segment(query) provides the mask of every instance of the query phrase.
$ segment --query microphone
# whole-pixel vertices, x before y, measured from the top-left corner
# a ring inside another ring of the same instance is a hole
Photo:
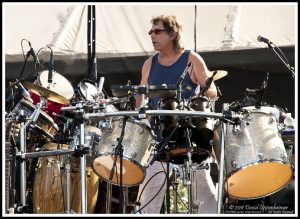
[[[40,64],[40,62],[37,55],[36,54],[33,48],[32,47],[30,42],[28,41],[30,49],[30,52],[34,60],[35,64],[35,65]]]
[[[182,86],[181,85],[187,73],[190,66],[191,66],[192,62],[190,62],[186,67],[183,72],[177,84],[178,86]]]
[[[270,40],[259,35],[257,38],[257,39],[259,42],[263,42],[269,44],[273,44]]]
[[[104,77],[100,77],[100,80],[98,85],[98,89],[97,93],[99,94],[102,93],[103,86],[105,78]]]
[[[262,85],[262,88],[265,89],[266,89],[268,80],[269,72],[267,72],[266,75],[265,79]]]
[[[50,85],[53,81],[53,73],[52,75],[53,67],[53,50],[49,47],[47,47],[51,50],[50,59],[49,68],[48,79],[48,83],[50,83]]]
[[[269,72],[267,72],[266,76],[260,88],[258,89],[252,89],[246,88],[245,92],[248,94],[261,94],[265,92],[267,85],[268,80]]]
[[[211,85],[213,81],[213,77],[217,74],[217,71],[214,71],[212,76],[208,78],[207,79],[205,83],[204,87],[199,94],[199,96],[204,96],[204,95],[207,91]]]
[[[33,100],[31,98],[29,93],[23,86],[19,81],[16,85],[18,89],[17,89],[20,94],[27,100],[32,103],[33,103]]]

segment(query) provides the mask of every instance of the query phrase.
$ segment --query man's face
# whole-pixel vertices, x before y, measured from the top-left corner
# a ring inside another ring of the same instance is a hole
[[[151,38],[152,43],[154,48],[154,50],[159,51],[165,48],[168,44],[172,43],[172,39],[171,38],[166,31],[164,27],[162,22],[160,21],[155,24],[153,24],[151,30],[148,32]]]

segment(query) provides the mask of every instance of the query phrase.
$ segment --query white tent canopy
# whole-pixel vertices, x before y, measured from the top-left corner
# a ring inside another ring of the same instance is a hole
[[[266,47],[268,45],[257,41],[257,36],[261,35],[269,39],[278,46],[295,46],[295,27],[296,5],[291,3],[279,4],[238,4],[234,3],[228,4],[222,3],[205,4],[201,3],[189,4],[114,4],[96,4],[96,53],[99,58],[104,57],[140,55],[148,55],[154,52],[152,44],[147,33],[151,27],[150,21],[152,17],[163,14],[176,16],[183,27],[185,43],[186,47],[194,50],[195,46],[197,51],[216,51]],[[17,61],[22,53],[20,41],[25,38],[30,41],[35,50],[48,45],[54,49],[55,55],[87,55],[87,4],[43,4],[34,3],[20,4],[6,3],[4,7],[4,42],[6,61]],[[24,50],[28,49],[24,42]]]

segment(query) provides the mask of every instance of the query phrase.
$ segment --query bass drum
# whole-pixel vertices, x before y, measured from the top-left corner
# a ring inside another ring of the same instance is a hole
[[[244,118],[240,125],[226,124],[225,147],[225,171],[226,177],[224,187],[225,191],[231,198],[243,200],[261,198],[272,194],[282,189],[291,181],[293,174],[293,170],[290,164],[283,142],[279,133],[278,126],[275,116],[271,113],[267,113],[263,110],[258,109],[254,109],[243,115]],[[219,157],[221,145],[222,123],[218,122],[215,127],[214,144],[214,148],[218,161],[220,161]]]
[[[66,156],[62,156],[56,155],[57,156],[41,157],[39,158],[35,173],[33,192],[33,213],[40,214],[65,213],[66,208],[67,203],[66,198]],[[77,213],[81,213],[81,188],[80,171],[79,167],[80,161],[78,157],[70,157],[71,169],[71,195],[70,193],[71,211]],[[87,211],[89,213],[94,213],[95,206],[97,201],[99,182],[99,178],[93,171],[91,167],[87,165],[86,171]],[[61,145],[54,143],[46,143],[42,150],[45,151],[61,149],[68,149],[68,145],[65,144]]]

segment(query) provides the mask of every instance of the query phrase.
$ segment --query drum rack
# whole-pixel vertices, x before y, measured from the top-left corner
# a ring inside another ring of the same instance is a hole
[[[162,115],[175,116],[206,117],[218,119],[221,121],[234,123],[232,120],[243,119],[243,115],[236,114],[230,111],[225,111],[222,113],[207,112],[191,111],[165,110],[144,110],[146,109],[131,111],[108,112],[92,113],[85,113],[84,111],[85,105],[80,103],[75,106],[67,107],[62,107],[61,111],[70,111],[79,114],[81,118],[79,122],[80,130],[80,149],[81,147],[80,156],[81,190],[82,215],[87,213],[86,198],[86,185],[85,181],[86,177],[86,155],[90,148],[85,145],[84,128],[84,120],[95,120],[107,117],[136,116],[139,118],[146,118],[147,115],[155,116]],[[21,168],[20,172],[21,182],[21,188],[20,192],[21,200],[21,205],[18,210],[22,213],[22,208],[27,207],[26,198],[26,171],[25,162],[22,161],[29,158],[34,158],[57,155],[62,155],[78,153],[78,151],[72,149],[62,150],[45,151],[26,153],[26,128],[31,122],[35,122],[44,103],[45,99],[41,97],[41,101],[26,123],[22,120],[20,128],[20,143],[21,149],[17,156],[18,160],[21,160]],[[218,195],[218,213],[222,213],[223,185],[223,174],[224,160],[224,138],[225,126],[223,126],[223,130],[221,152]],[[67,192],[67,206],[66,213],[69,213],[70,200],[68,200],[70,196]],[[24,114],[21,109],[20,115]],[[67,182],[67,187],[71,184]],[[67,191],[69,191],[68,187]]]

